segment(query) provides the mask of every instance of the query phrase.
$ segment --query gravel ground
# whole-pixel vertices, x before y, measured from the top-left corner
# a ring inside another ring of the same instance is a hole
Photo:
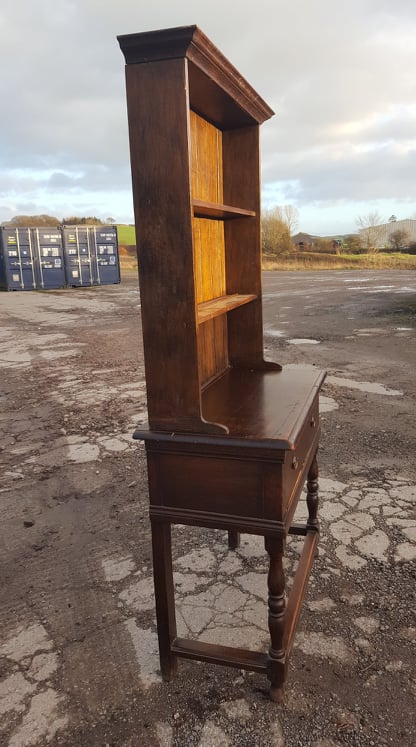
[[[283,706],[270,703],[264,676],[181,660],[175,681],[163,685],[158,670],[144,448],[130,439],[135,427],[146,420],[139,298],[135,276],[126,274],[120,286],[37,293],[0,293],[2,324],[0,331],[0,460],[1,541],[0,546],[0,742],[9,747],[32,745],[156,747],[269,747],[413,746],[416,742],[415,613],[416,510],[415,411],[416,281],[410,272],[264,273],[265,343],[268,357],[287,365],[316,365],[329,371],[322,398],[321,495],[321,540],[295,642]],[[228,551],[224,532],[180,527],[173,529],[178,630],[199,639],[263,649],[268,645],[265,599],[267,566],[261,538],[245,535],[237,552]],[[286,560],[288,587],[299,553],[299,541],[291,537]]]

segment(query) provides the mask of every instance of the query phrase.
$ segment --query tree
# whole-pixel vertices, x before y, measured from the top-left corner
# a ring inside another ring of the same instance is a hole
[[[377,253],[381,247],[382,238],[385,230],[382,224],[382,219],[378,211],[372,211],[366,215],[357,217],[357,225],[359,228],[360,237],[362,245],[368,253]]]
[[[343,241],[343,247],[344,251],[348,254],[359,254],[361,250],[361,244],[360,237],[356,234],[352,234],[345,237]]]
[[[281,219],[287,226],[289,230],[290,235],[293,235],[298,225],[299,221],[299,212],[297,208],[291,205],[285,205],[278,209],[281,211]]]
[[[409,241],[409,237],[408,233],[404,230],[397,229],[397,230],[391,233],[389,237],[389,243],[394,251],[400,251],[406,247]]]
[[[115,224],[116,222],[116,220],[112,217],[108,217],[105,219],[105,223],[108,224]]]
[[[71,225],[103,225],[103,221],[95,216],[87,216],[83,217],[73,216],[69,216],[62,219],[62,224]]]
[[[56,226],[60,223],[59,219],[53,216],[43,214],[41,215],[21,215],[13,217],[10,221],[7,222],[7,225],[14,227],[23,227],[27,226],[29,227]]]
[[[282,218],[281,208],[277,207],[262,212],[262,251],[266,254],[279,254],[293,250],[293,248],[290,237],[290,231],[288,225]]]

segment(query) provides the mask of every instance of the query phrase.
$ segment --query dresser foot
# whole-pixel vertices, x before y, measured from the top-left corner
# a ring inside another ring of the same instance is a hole
[[[272,684],[270,688],[269,693],[270,700],[274,702],[274,703],[281,704],[284,700],[284,689],[282,685],[280,686],[274,685]]]

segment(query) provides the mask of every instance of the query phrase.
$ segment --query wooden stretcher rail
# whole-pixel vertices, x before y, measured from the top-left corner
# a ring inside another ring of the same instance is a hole
[[[171,649],[172,653],[183,658],[191,659],[229,666],[263,673],[267,671],[267,654],[259,652],[254,652],[238,648],[221,646],[214,644],[180,638],[176,638],[171,645]]]

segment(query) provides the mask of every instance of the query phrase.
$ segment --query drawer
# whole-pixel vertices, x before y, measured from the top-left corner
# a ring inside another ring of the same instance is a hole
[[[317,394],[311,407],[306,417],[298,438],[296,441],[294,449],[286,452],[283,473],[283,498],[284,514],[292,510],[292,505],[293,501],[297,502],[299,496],[306,479],[308,471],[319,442],[319,396]]]

